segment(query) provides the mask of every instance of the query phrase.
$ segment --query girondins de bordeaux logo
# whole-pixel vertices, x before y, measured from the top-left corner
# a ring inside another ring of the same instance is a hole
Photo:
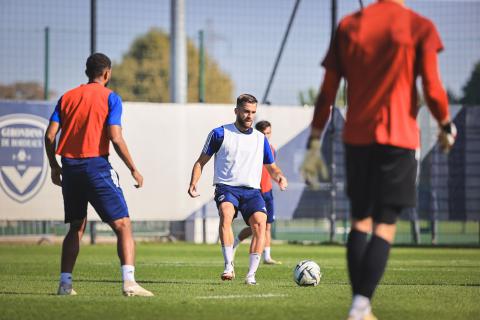
[[[14,200],[21,203],[26,202],[36,195],[44,183],[47,172],[47,160],[44,148],[44,136],[48,123],[46,119],[37,116],[26,114],[12,114],[0,118],[0,185],[7,195]]]

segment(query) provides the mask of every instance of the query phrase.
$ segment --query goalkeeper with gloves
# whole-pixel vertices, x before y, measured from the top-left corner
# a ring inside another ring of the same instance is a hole
[[[396,221],[402,210],[416,205],[415,183],[418,157],[416,151],[419,147],[419,131],[416,119],[418,108],[416,85],[417,76],[421,77],[425,101],[439,125],[439,144],[446,153],[452,148],[456,135],[456,129],[450,118],[447,96],[439,78],[437,55],[443,48],[438,32],[430,20],[405,7],[402,0],[381,0],[342,19],[338,26],[322,65],[326,70],[325,77],[315,104],[314,116],[306,155],[301,171],[308,184],[315,185],[321,172],[326,170],[320,155],[320,137],[330,114],[341,78],[346,80],[348,106],[343,134],[346,158],[346,181],[352,219],[347,245],[348,268],[353,297],[348,319],[376,319],[371,312],[370,300],[384,272],[396,230]]]

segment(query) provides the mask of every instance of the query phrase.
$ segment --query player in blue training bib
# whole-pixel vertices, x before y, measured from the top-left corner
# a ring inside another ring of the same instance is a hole
[[[264,164],[273,180],[277,182],[281,190],[285,190],[288,183],[280,169],[276,164],[268,141],[264,134],[252,128],[257,108],[257,101],[255,97],[249,94],[243,94],[238,97],[235,109],[236,119],[234,123],[221,126],[211,131],[200,156],[193,166],[190,184],[188,192],[191,197],[199,196],[196,187],[201,175],[203,167],[214,154],[214,170],[215,200],[218,208],[220,219],[220,237],[225,264],[225,269],[221,276],[221,280],[232,280],[235,276],[233,262],[233,246],[234,238],[232,228],[232,223],[239,210],[245,221],[252,229],[253,234],[250,249],[250,266],[244,283],[252,285],[256,284],[255,276],[260,260],[261,254],[264,248],[266,224],[267,217],[265,203],[260,190],[260,183]]]

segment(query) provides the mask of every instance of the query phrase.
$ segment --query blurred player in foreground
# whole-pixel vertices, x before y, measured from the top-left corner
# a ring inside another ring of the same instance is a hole
[[[316,179],[321,160],[319,154],[321,133],[329,117],[342,76],[347,82],[348,106],[343,136],[346,154],[347,193],[350,200],[352,219],[347,245],[348,268],[353,295],[349,319],[375,319],[371,311],[371,299],[386,267],[391,245],[395,236],[397,218],[403,209],[416,205],[416,191],[415,184],[417,165],[416,151],[419,147],[419,131],[416,120],[418,109],[416,78],[421,75],[425,101],[440,127],[439,143],[446,152],[451,149],[457,132],[450,118],[446,93],[442,86],[438,72],[437,53],[444,48],[434,24],[429,20],[406,8],[401,0],[380,1],[343,18],[339,24],[327,54],[322,64],[326,70],[325,77],[316,101],[307,155],[302,166],[302,172],[307,179]]]
[[[265,166],[262,169],[262,176],[260,184],[262,196],[264,198],[267,211],[267,217],[265,245],[263,253],[263,260],[265,264],[280,264],[282,263],[271,258],[271,229],[272,225],[275,220],[274,209],[274,203],[271,178]],[[234,257],[237,249],[241,242],[252,235],[252,231],[250,227],[246,227],[235,237],[234,244]],[[271,123],[267,121],[260,121],[255,126],[256,129],[264,134],[270,142],[272,132]],[[276,157],[276,151],[270,143],[270,148],[275,159]]]
[[[52,183],[62,187],[66,222],[71,224],[63,243],[61,263],[61,274],[58,295],[77,295],[72,286],[72,273],[79,251],[80,242],[85,230],[87,219],[87,203],[91,204],[104,222],[109,224],[117,236],[117,249],[121,264],[123,283],[123,294],[127,296],[152,296],[154,295],[137,284],[134,277],[135,247],[128,210],[119,181],[119,177],[108,161],[110,140],[117,153],[129,169],[139,188],[143,186],[143,177],[136,168],[123,138],[121,125],[122,105],[121,97],[105,87],[111,76],[111,61],[105,54],[95,53],[88,58],[86,64],[86,74],[89,79],[88,83],[66,92],[59,100],[50,120],[45,137],[45,146],[51,169]],[[55,153],[61,155],[62,167],[56,160]],[[58,147],[56,145],[56,137],[61,129]]]
[[[234,238],[232,228],[232,223],[239,210],[244,220],[250,226],[253,235],[250,247],[250,258],[249,269],[244,283],[250,285],[256,285],[255,274],[258,268],[265,241],[265,234],[267,217],[265,203],[260,190],[260,183],[264,164],[272,177],[279,185],[282,191],[287,188],[287,180],[283,175],[279,167],[274,162],[274,158],[268,140],[264,134],[252,128],[257,108],[257,101],[255,97],[249,94],[243,94],[238,97],[235,109],[236,122],[213,129],[208,136],[204,147],[198,159],[193,166],[190,184],[188,192],[191,197],[198,197],[197,186],[204,166],[215,154],[214,169],[215,200],[220,214],[219,231],[225,265],[221,280],[232,280],[235,276],[233,261],[233,246]]]

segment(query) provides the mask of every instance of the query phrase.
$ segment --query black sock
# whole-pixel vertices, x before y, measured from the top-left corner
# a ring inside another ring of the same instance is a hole
[[[352,229],[349,234],[347,244],[347,254],[348,268],[350,280],[352,288],[353,294],[356,294],[359,286],[359,281],[361,278],[361,273],[362,263],[365,253],[367,246],[367,233],[361,232],[357,230]]]
[[[363,259],[361,271],[361,280],[359,281],[358,294],[367,297],[371,299],[376,288],[385,270],[391,245],[385,240],[380,237],[373,235],[369,243]]]

